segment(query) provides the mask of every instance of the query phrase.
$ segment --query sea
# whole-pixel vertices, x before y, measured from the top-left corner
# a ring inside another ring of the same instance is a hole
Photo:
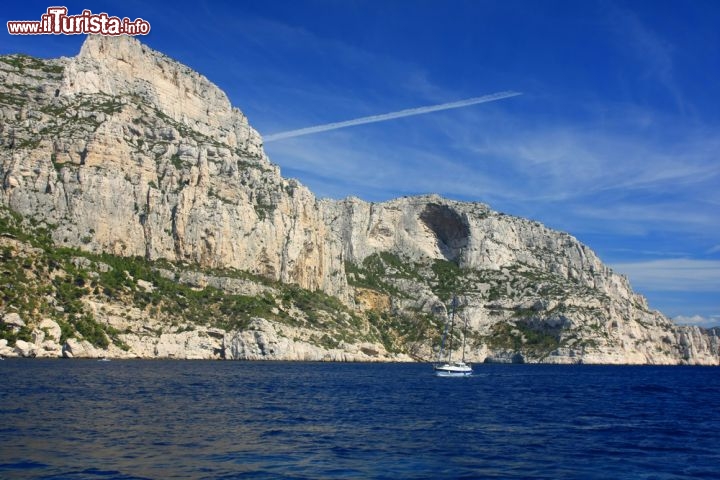
[[[0,479],[559,479],[720,479],[720,370],[716,367],[474,365],[474,375],[467,378],[436,378],[429,364],[397,364],[122,360],[5,360],[0,363]]]

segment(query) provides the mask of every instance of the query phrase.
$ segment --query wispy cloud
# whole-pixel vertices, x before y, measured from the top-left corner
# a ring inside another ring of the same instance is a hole
[[[659,33],[648,26],[636,13],[612,4],[608,4],[608,20],[610,21],[621,51],[634,56],[638,65],[642,65],[645,77],[661,86],[671,96],[674,103],[680,113],[686,113],[688,105],[684,98],[684,94],[676,79],[674,56],[676,52],[675,47]]]
[[[720,171],[715,152],[720,151],[720,133],[709,129],[696,131],[673,125],[673,119],[647,111],[641,116],[637,107],[617,106],[615,112],[606,106],[603,118],[613,118],[612,128],[605,127],[597,112],[590,111],[583,122],[534,115],[514,116],[511,106],[528,101],[524,96],[518,102],[498,103],[475,111],[463,110],[409,120],[403,123],[330,133],[321,137],[305,138],[267,145],[272,159],[301,176],[322,174],[313,187],[321,196],[341,197],[351,194],[372,200],[380,200],[411,193],[438,193],[448,196],[486,202],[495,208],[521,215],[530,215],[577,234],[584,230],[612,232],[628,235],[644,235],[654,231],[671,231],[684,236],[704,236],[706,246],[719,240],[711,233],[720,229],[720,212],[714,203]],[[651,118],[652,132],[645,131],[640,117]],[[673,132],[659,139],[655,131]]]
[[[696,325],[701,327],[708,328],[716,327],[720,326],[720,315],[703,316],[699,315],[695,315],[689,316],[680,315],[672,318],[676,324],[683,325]]]
[[[720,296],[720,261],[716,260],[668,259],[664,260],[658,260],[612,264],[611,267],[618,273],[626,274],[631,280],[634,286],[648,291],[683,292],[717,292]]]
[[[510,188],[480,169],[440,152],[425,148],[421,145],[405,144],[389,145],[385,142],[367,141],[365,135],[358,139],[346,132],[339,131],[315,138],[290,139],[283,142],[274,142],[266,146],[271,158],[279,160],[284,173],[300,177],[321,197],[341,198],[354,195],[369,201],[385,200],[404,195],[427,193],[439,193],[456,198],[460,196],[480,200],[484,195]]]
[[[676,203],[660,200],[649,202],[639,199],[625,198],[618,201],[609,201],[603,205],[589,204],[578,205],[573,210],[575,214],[588,220],[602,224],[614,223],[614,230],[619,231],[634,232],[645,234],[654,230],[659,230],[681,234],[703,233],[710,225],[717,225],[720,221],[718,213],[708,208],[689,208],[692,202],[686,201]]]
[[[633,125],[619,123],[615,128],[609,129],[592,121],[575,124],[556,119],[545,119],[541,126],[516,124],[512,130],[501,131],[495,129],[485,134],[483,139],[472,138],[464,147],[480,156],[502,158],[509,167],[532,178],[541,177],[546,188],[549,180],[558,197],[586,196],[591,193],[616,190],[668,188],[677,191],[678,187],[706,183],[713,177],[720,177],[720,165],[715,160],[715,152],[720,145],[714,136],[699,138],[693,132],[687,132],[687,136],[676,140],[659,139],[637,130]],[[655,127],[659,129],[672,129],[669,123]],[[676,126],[673,134],[681,135]]]

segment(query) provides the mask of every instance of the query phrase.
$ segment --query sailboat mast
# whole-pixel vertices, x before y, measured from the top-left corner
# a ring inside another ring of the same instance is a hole
[[[449,348],[447,356],[447,360],[444,364],[438,363],[434,367],[437,376],[446,377],[464,377],[472,375],[472,367],[465,363],[465,356],[466,336],[468,323],[465,315],[463,318],[464,322],[462,344],[462,361],[453,362],[452,359],[454,335],[454,325],[457,308],[459,304],[457,296],[453,295],[452,300],[452,311],[448,320],[445,324],[445,333],[443,336],[443,345],[445,336],[449,329],[450,335],[449,344]],[[440,359],[442,354],[438,355]]]
[[[441,340],[441,343],[440,348],[438,352],[438,357],[437,362],[441,362],[443,358],[444,352],[445,343],[448,331],[448,323],[446,320],[443,333]]]
[[[467,322],[467,316],[465,316],[464,323],[463,333],[462,352],[462,361],[464,364],[465,360],[465,348],[466,342]]]
[[[452,306],[452,310],[450,326],[450,341],[448,357],[448,363],[452,362],[453,343],[454,335],[454,322],[456,310],[457,302],[457,297],[453,295]]]

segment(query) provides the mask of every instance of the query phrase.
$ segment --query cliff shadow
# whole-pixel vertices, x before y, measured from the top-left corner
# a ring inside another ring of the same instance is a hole
[[[448,261],[455,261],[467,246],[469,242],[470,230],[466,216],[460,214],[449,206],[429,202],[419,216],[420,220],[434,233],[439,250]]]

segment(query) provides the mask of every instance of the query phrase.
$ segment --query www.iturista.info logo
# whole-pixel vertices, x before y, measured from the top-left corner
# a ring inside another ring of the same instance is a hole
[[[116,16],[110,16],[106,13],[93,14],[90,10],[84,9],[80,15],[67,15],[67,7],[49,7],[39,21],[8,21],[7,25],[9,34],[18,35],[61,34],[95,34],[115,36],[120,35],[147,35],[150,31],[150,23],[140,18],[131,21],[128,17],[121,19]]]

